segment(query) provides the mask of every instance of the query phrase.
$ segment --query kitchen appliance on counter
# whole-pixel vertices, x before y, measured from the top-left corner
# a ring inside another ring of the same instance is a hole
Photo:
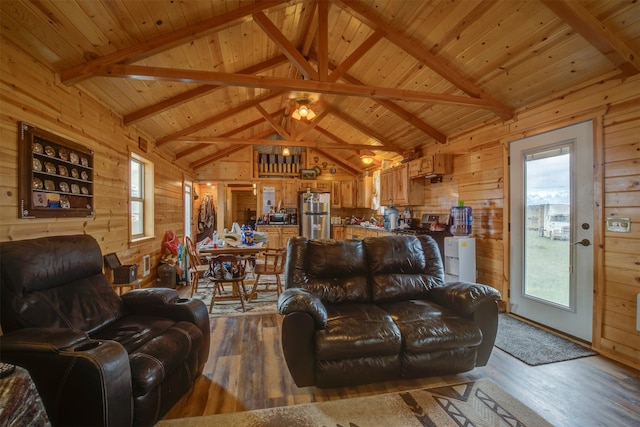
[[[286,208],[286,213],[288,214],[289,224],[293,225],[297,225],[298,223],[298,209],[296,208]]]
[[[289,223],[289,215],[286,213],[271,213],[273,214],[269,214],[269,217],[268,224],[273,225],[284,225]]]
[[[326,192],[312,192],[308,191],[300,194],[300,235],[312,239],[330,239],[330,193]]]
[[[419,223],[417,223],[417,219],[413,219],[409,222],[410,226],[407,228],[398,228],[392,231],[394,234],[401,235],[428,235],[432,237],[438,245],[442,259],[444,260],[445,237],[453,236],[446,225],[449,218],[449,214],[423,214]]]

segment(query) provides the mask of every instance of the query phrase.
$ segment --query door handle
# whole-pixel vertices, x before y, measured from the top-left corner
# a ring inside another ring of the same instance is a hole
[[[591,243],[590,240],[589,240],[585,238],[580,241],[572,243],[571,245],[575,245],[590,246]]]

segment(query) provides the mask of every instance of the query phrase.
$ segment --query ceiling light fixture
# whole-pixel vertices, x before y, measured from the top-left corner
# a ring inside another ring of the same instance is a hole
[[[373,163],[374,159],[375,153],[371,152],[361,152],[360,158],[362,162],[366,165],[369,165]]]
[[[298,103],[298,108],[292,112],[292,117],[297,120],[302,120],[300,119],[305,118],[308,120],[312,120],[317,116],[308,106],[308,100],[299,100]]]
[[[288,156],[292,153],[290,153],[290,149],[288,147],[284,147],[282,151],[282,155],[284,156]]]

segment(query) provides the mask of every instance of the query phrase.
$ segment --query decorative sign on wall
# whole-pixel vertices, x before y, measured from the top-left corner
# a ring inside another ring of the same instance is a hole
[[[262,213],[272,213],[276,210],[275,202],[276,204],[275,197],[275,187],[263,187],[263,193],[262,202],[263,206]]]
[[[89,217],[94,215],[93,186],[93,151],[76,143],[23,122],[18,122],[19,154],[19,218],[77,217]]]

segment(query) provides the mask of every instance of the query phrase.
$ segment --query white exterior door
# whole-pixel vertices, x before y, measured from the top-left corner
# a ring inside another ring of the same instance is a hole
[[[510,222],[511,226],[510,293],[510,312],[589,342],[592,340],[593,272],[593,130],[592,122],[588,121],[512,142],[510,146]]]

